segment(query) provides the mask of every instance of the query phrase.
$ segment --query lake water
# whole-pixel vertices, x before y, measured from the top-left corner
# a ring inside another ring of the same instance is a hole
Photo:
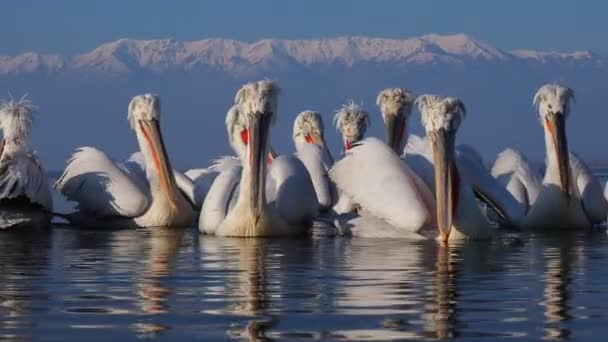
[[[0,339],[64,340],[68,337],[81,341],[140,338],[226,340],[370,340],[454,338],[492,340],[498,337],[515,340],[566,339],[604,340],[608,330],[608,240],[605,230],[563,233],[506,233],[492,242],[473,242],[445,247],[432,241],[421,242],[393,239],[318,238],[302,239],[235,239],[200,236],[192,230],[165,230],[81,231],[69,228],[57,228],[42,234],[1,233],[0,243]]]
[[[296,239],[236,239],[201,236],[194,229],[178,230],[170,229],[106,231],[58,227],[46,232],[0,233],[0,340],[55,340],[101,341],[151,338],[167,340],[301,340],[392,340],[457,338],[467,340],[520,340],[559,339],[604,341],[608,331],[608,240],[605,228],[582,232],[504,232],[491,242],[472,242],[446,247],[433,241],[418,242],[395,239],[320,238]],[[65,211],[69,206],[56,196],[56,210]]]

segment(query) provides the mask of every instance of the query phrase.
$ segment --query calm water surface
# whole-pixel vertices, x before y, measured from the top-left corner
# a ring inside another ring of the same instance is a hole
[[[603,341],[608,332],[608,240],[604,229],[591,232],[505,234],[491,243],[469,243],[444,247],[432,241],[416,242],[401,240],[336,238],[284,239],[235,239],[200,236],[192,230],[83,231],[67,228],[56,228],[44,234],[0,233],[0,339],[64,340],[68,337],[79,341],[140,338],[226,340],[379,340],[457,338],[469,340],[494,340],[498,337],[509,340],[578,339]]]

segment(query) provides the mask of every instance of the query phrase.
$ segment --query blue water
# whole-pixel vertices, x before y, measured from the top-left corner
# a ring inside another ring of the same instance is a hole
[[[608,240],[604,230],[563,233],[505,233],[492,242],[473,242],[445,247],[433,242],[416,242],[394,239],[316,238],[304,239],[235,239],[200,236],[192,230],[165,230],[81,231],[69,228],[57,228],[42,234],[3,233],[0,242],[0,338],[32,340],[101,340],[151,337],[170,340],[265,340],[372,340],[453,338],[487,340],[503,337],[514,340],[579,339],[603,341],[608,332]]]
[[[491,242],[471,242],[444,246],[433,241],[416,242],[396,239],[319,238],[297,239],[237,239],[202,236],[193,229],[90,230],[86,231],[65,227],[56,227],[50,231],[17,233],[0,232],[0,340],[100,341],[151,338],[167,340],[204,340],[208,341],[249,340],[329,341],[336,340],[407,340],[456,338],[465,340],[492,341],[498,339],[536,341],[540,339],[604,341],[608,330],[608,237],[604,228],[581,232],[530,232],[504,231]],[[70,207],[55,194],[56,211],[65,211]]]

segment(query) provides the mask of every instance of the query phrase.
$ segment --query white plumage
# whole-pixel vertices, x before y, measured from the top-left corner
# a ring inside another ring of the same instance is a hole
[[[361,216],[369,215],[383,220],[393,227],[398,228],[394,230],[397,235],[403,237],[418,233],[424,224],[434,224],[434,202],[432,194],[422,182],[417,181],[412,172],[386,144],[375,138],[368,138],[356,144],[347,152],[344,158],[336,163],[330,172],[331,177],[338,187],[344,193],[362,208]],[[373,236],[375,227],[367,225],[361,226],[351,222],[356,227],[353,233],[363,236]]]
[[[212,166],[212,171],[219,171],[205,199],[199,220],[199,230],[204,233],[227,236],[287,236],[307,233],[311,227],[313,218],[318,215],[319,207],[317,196],[308,171],[300,159],[293,156],[280,156],[273,159],[271,166],[267,165],[267,156],[270,148],[269,129],[275,119],[279,89],[275,83],[268,81],[259,81],[246,84],[237,93],[234,106],[229,110],[226,120],[230,143],[239,157],[238,161],[231,158],[223,158]]]
[[[545,131],[546,165],[545,173],[541,183],[540,177],[521,153],[508,149],[500,154],[493,167],[493,174],[503,182],[519,202],[527,206],[527,213],[522,226],[533,228],[566,229],[589,227],[604,220],[608,211],[608,203],[602,193],[601,186],[590,170],[577,155],[569,151],[566,134],[566,120],[570,115],[570,102],[574,97],[574,92],[569,88],[556,84],[548,84],[541,87],[534,96],[533,103],[537,107],[541,123]]]
[[[19,102],[12,100],[4,102],[0,107],[0,128],[4,134],[0,151],[0,204],[2,208],[0,216],[0,229],[27,226],[43,227],[49,224],[52,210],[52,202],[47,177],[41,162],[29,145],[29,136],[32,124],[33,107],[31,103],[23,98]]]
[[[158,97],[147,94],[134,97],[129,105],[128,119],[137,136],[141,151],[122,164],[116,163],[103,152],[91,147],[84,147],[77,150],[68,162],[65,170],[54,186],[69,199],[77,202],[78,211],[65,216],[76,225],[121,228],[132,227],[173,226],[187,226],[194,223],[194,204],[189,200],[193,197],[193,185],[184,175],[176,175],[168,160],[159,126],[160,112],[160,103]],[[181,184],[182,192],[177,184]]]

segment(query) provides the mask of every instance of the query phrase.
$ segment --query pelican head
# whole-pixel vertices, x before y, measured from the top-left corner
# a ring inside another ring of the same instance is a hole
[[[250,180],[250,196],[251,210],[256,226],[261,214],[266,201],[265,195],[266,163],[266,156],[269,148],[270,128],[276,118],[277,102],[280,89],[276,83],[266,80],[245,84],[237,93],[235,102],[238,106],[239,114],[242,115],[246,123],[247,133],[247,148],[245,168],[244,172],[249,172]]]
[[[387,144],[398,154],[402,153],[407,122],[411,113],[412,105],[414,101],[413,95],[406,89],[402,88],[388,88],[381,91],[378,95],[376,103],[380,108],[383,120],[386,127],[386,134]]]
[[[0,128],[3,134],[3,139],[0,148],[0,156],[1,158],[7,144],[16,147],[20,147],[25,146],[30,133],[33,120],[33,115],[34,107],[31,102],[24,97],[17,101],[11,100],[3,102],[0,106]]]
[[[433,152],[435,175],[435,185],[437,208],[437,221],[441,240],[447,241],[449,236],[459,193],[458,176],[454,160],[456,132],[465,116],[466,111],[464,105],[459,99],[452,97],[445,97],[434,95],[421,95],[416,101],[421,113],[422,123],[431,142]]]
[[[167,154],[160,127],[160,98],[156,95],[148,94],[134,96],[128,105],[128,119],[132,128],[136,133],[140,146],[142,152],[146,161],[148,174],[154,174],[158,175],[161,188],[167,198],[169,203],[173,209],[177,209],[177,197],[179,193],[175,181],[171,165]]]
[[[299,113],[294,122],[293,131],[293,139],[296,144],[303,143],[310,143],[325,146],[324,135],[324,127],[322,119],[318,112],[307,110]]]
[[[345,150],[349,150],[353,144],[361,140],[362,140],[369,125],[369,117],[367,112],[363,110],[360,106],[356,104],[351,100],[337,111],[334,118],[334,123],[339,131],[341,132],[343,138]]]
[[[570,197],[570,168],[569,153],[565,128],[565,121],[569,114],[570,110],[570,100],[574,98],[574,90],[557,84],[548,84],[541,87],[534,96],[533,103],[537,108],[548,139],[547,148],[553,148],[557,161],[559,170],[561,191],[565,194],[568,201]],[[548,157],[552,152],[548,151]]]

